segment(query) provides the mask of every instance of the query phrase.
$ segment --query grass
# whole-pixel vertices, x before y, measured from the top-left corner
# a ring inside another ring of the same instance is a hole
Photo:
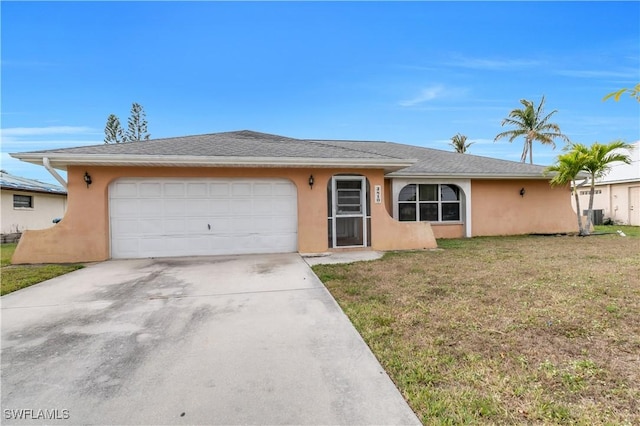
[[[616,225],[595,225],[594,228],[594,232],[599,233],[617,233],[618,230],[620,230],[628,236],[640,237],[640,226]]]
[[[54,264],[32,265],[11,265],[11,258],[17,245],[16,243],[0,245],[0,277],[1,281],[0,290],[0,295],[4,295],[58,276],[83,268],[83,265],[75,264]]]
[[[640,424],[640,237],[622,238],[616,234],[587,237],[565,236],[532,236],[439,240],[441,250],[387,253],[381,260],[342,265],[317,265],[314,270],[334,296],[424,424],[435,425],[468,424],[546,424],[611,425]],[[636,230],[625,230],[626,235],[637,235]]]

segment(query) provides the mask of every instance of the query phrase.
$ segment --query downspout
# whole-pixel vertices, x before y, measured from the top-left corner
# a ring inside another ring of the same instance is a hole
[[[66,191],[67,189],[67,182],[53,169],[51,165],[48,157],[43,157],[43,164],[47,171],[63,186]]]

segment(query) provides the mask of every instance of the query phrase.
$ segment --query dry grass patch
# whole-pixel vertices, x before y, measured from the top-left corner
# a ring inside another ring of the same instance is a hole
[[[388,253],[382,260],[343,265],[320,265],[313,268],[335,297],[418,415],[425,424],[557,424],[640,424],[640,239],[606,235],[589,237],[529,237],[483,238],[439,241],[442,250],[404,253]]]

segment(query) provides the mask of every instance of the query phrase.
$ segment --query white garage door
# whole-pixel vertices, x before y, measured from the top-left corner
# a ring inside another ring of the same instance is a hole
[[[109,187],[111,238],[111,258],[134,258],[203,255],[297,252],[297,195],[295,185],[288,180],[272,179],[127,179],[114,181]]]

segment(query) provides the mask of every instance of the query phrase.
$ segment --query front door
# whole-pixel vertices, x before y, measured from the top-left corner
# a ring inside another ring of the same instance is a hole
[[[332,205],[333,209],[332,214],[333,218],[332,223],[332,227],[333,247],[364,247],[368,246],[367,223],[366,182],[366,178],[362,176],[334,176],[332,179],[332,192],[333,196]]]

